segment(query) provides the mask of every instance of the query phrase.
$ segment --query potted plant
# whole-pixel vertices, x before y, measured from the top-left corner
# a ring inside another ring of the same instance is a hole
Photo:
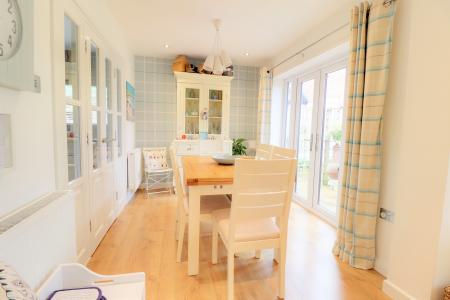
[[[240,138],[236,139],[233,139],[232,150],[232,154],[235,155],[246,155],[246,152],[247,148],[244,144],[245,140],[246,139]]]

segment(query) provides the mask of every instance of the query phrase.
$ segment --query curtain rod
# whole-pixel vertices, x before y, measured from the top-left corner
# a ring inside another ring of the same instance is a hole
[[[269,73],[281,65],[295,57],[301,54],[306,50],[317,44],[328,37],[351,24],[349,23],[349,21],[330,32],[320,38],[312,43],[286,58],[274,66],[270,68],[267,72]],[[396,0],[385,0],[384,2],[383,0],[383,6],[388,7]]]

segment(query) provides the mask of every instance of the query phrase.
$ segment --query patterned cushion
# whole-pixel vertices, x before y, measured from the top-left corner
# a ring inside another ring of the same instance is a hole
[[[37,297],[31,289],[20,277],[11,267],[0,261],[0,300],[37,300]]]
[[[168,168],[167,157],[167,152],[166,148],[146,148],[148,149],[143,149],[143,153],[145,166],[145,170],[146,172],[150,172],[163,169]]]

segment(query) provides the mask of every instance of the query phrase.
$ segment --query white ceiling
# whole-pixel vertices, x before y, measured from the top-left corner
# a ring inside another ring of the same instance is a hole
[[[212,22],[214,18],[222,19],[221,34],[223,48],[227,51],[235,64],[261,66],[304,34],[337,12],[349,0],[126,0],[107,0],[112,13],[123,28],[130,44],[130,49],[137,55],[142,55],[171,58],[178,54],[185,54],[189,56],[203,58],[211,51],[215,31]],[[165,44],[170,45],[166,50]],[[249,56],[244,55],[248,52]]]

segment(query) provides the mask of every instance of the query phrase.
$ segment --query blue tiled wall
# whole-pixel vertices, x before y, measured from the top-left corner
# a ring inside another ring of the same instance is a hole
[[[151,57],[135,56],[136,105],[136,147],[169,146],[172,140],[176,138],[176,81],[172,71],[172,60]],[[251,140],[256,139],[257,107],[259,76],[259,69],[255,67],[235,66],[234,71],[234,78],[231,84],[230,107],[230,138],[242,137]],[[192,63],[200,63],[195,59]]]

